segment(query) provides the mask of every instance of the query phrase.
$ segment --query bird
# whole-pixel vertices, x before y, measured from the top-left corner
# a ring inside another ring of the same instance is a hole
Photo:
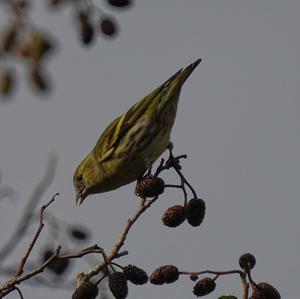
[[[173,125],[175,120],[181,89],[186,80],[202,60],[198,58],[196,61],[177,72],[157,88],[136,103],[126,112],[120,115],[108,125],[91,151],[82,161],[76,169],[73,178],[73,182],[76,194],[76,204],[81,205],[88,195],[108,192],[135,181],[143,175],[149,166],[149,163],[154,163],[167,148],[170,142],[170,137]]]

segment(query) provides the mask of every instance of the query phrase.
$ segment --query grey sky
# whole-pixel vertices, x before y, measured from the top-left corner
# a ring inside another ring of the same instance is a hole
[[[0,165],[4,183],[13,185],[25,200],[44,171],[48,153],[54,149],[58,154],[58,170],[54,182],[44,199],[59,191],[62,199],[52,206],[52,212],[70,222],[79,220],[95,231],[95,241],[108,250],[138,203],[133,193],[134,183],[109,193],[92,196],[79,208],[75,206],[72,178],[75,167],[96,142],[101,132],[111,120],[164,81],[176,71],[200,57],[204,60],[184,85],[172,136],[176,154],[187,153],[190,158],[183,163],[184,172],[207,204],[207,214],[202,227],[193,228],[185,224],[176,229],[167,229],[159,223],[163,211],[172,204],[181,202],[181,192],[168,191],[131,231],[126,247],[131,253],[119,263],[135,263],[151,272],[156,266],[169,263],[177,264],[182,270],[200,270],[205,269],[224,270],[236,267],[238,256],[248,250],[257,256],[257,266],[253,274],[256,281],[267,281],[279,289],[283,298],[297,298],[298,293],[300,242],[299,244],[300,144],[299,96],[300,88],[300,2],[295,0],[221,0],[150,1],[142,0],[126,12],[114,13],[120,22],[121,33],[115,41],[99,39],[93,48],[86,50],[79,47],[68,9],[56,14],[46,14],[43,5],[38,5],[34,21],[49,29],[61,42],[59,52],[49,64],[56,88],[51,97],[40,100],[29,91],[23,79],[12,104],[0,105],[0,123],[1,145]],[[130,288],[130,298],[194,298],[192,291],[193,283],[186,277],[175,284],[161,287],[151,286]],[[215,298],[219,295],[229,293],[240,296],[240,283],[237,276],[220,279],[216,292],[206,298]],[[17,205],[7,204],[1,215],[3,227],[12,226],[12,216],[16,220],[26,202]],[[70,293],[24,288],[25,298],[60,298]],[[165,175],[169,183],[176,182],[176,175]],[[2,243],[10,232],[1,229]],[[14,293],[7,298],[16,298]]]

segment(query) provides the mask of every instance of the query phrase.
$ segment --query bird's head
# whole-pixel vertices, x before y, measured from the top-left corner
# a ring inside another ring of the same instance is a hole
[[[92,154],[89,154],[79,165],[77,168],[73,177],[73,183],[75,188],[76,194],[76,204],[81,205],[85,198],[90,194],[95,193],[95,187],[100,184],[99,183],[100,178],[98,169],[97,168],[97,164]]]

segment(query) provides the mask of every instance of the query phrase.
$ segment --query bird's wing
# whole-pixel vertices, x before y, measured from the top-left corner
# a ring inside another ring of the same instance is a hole
[[[180,88],[193,71],[198,65],[202,61],[199,59],[193,63],[183,69],[181,69],[160,86],[145,97],[143,98],[134,105],[125,113],[116,118],[105,130],[99,139],[94,149],[94,154],[99,163],[109,158],[114,151],[122,137],[129,131],[145,112],[152,103],[158,110],[162,100],[166,101],[172,97],[172,93],[176,93],[178,88]],[[162,94],[167,94],[167,98],[162,97]]]
[[[98,162],[102,162],[107,159],[111,156],[120,140],[136,122],[145,112],[149,106],[153,101],[160,93],[163,89],[167,89],[170,83],[180,74],[182,70],[180,70],[159,87],[145,97],[139,101],[134,105],[125,113],[116,118],[114,121],[109,124],[100,137],[94,149],[94,154]]]

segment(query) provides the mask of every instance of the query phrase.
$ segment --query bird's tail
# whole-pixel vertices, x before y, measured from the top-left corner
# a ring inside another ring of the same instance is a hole
[[[184,83],[194,70],[200,63],[201,61],[201,59],[196,60],[196,61],[185,68],[181,70],[181,71],[178,75],[176,79],[176,81],[178,80],[182,86]]]
[[[167,87],[165,87],[167,91],[167,97],[163,100],[166,102],[174,99],[177,94],[178,97],[181,89],[181,88],[187,79],[198,65],[201,61],[201,59],[196,60],[196,61],[185,68],[179,71],[169,79],[165,85]]]

